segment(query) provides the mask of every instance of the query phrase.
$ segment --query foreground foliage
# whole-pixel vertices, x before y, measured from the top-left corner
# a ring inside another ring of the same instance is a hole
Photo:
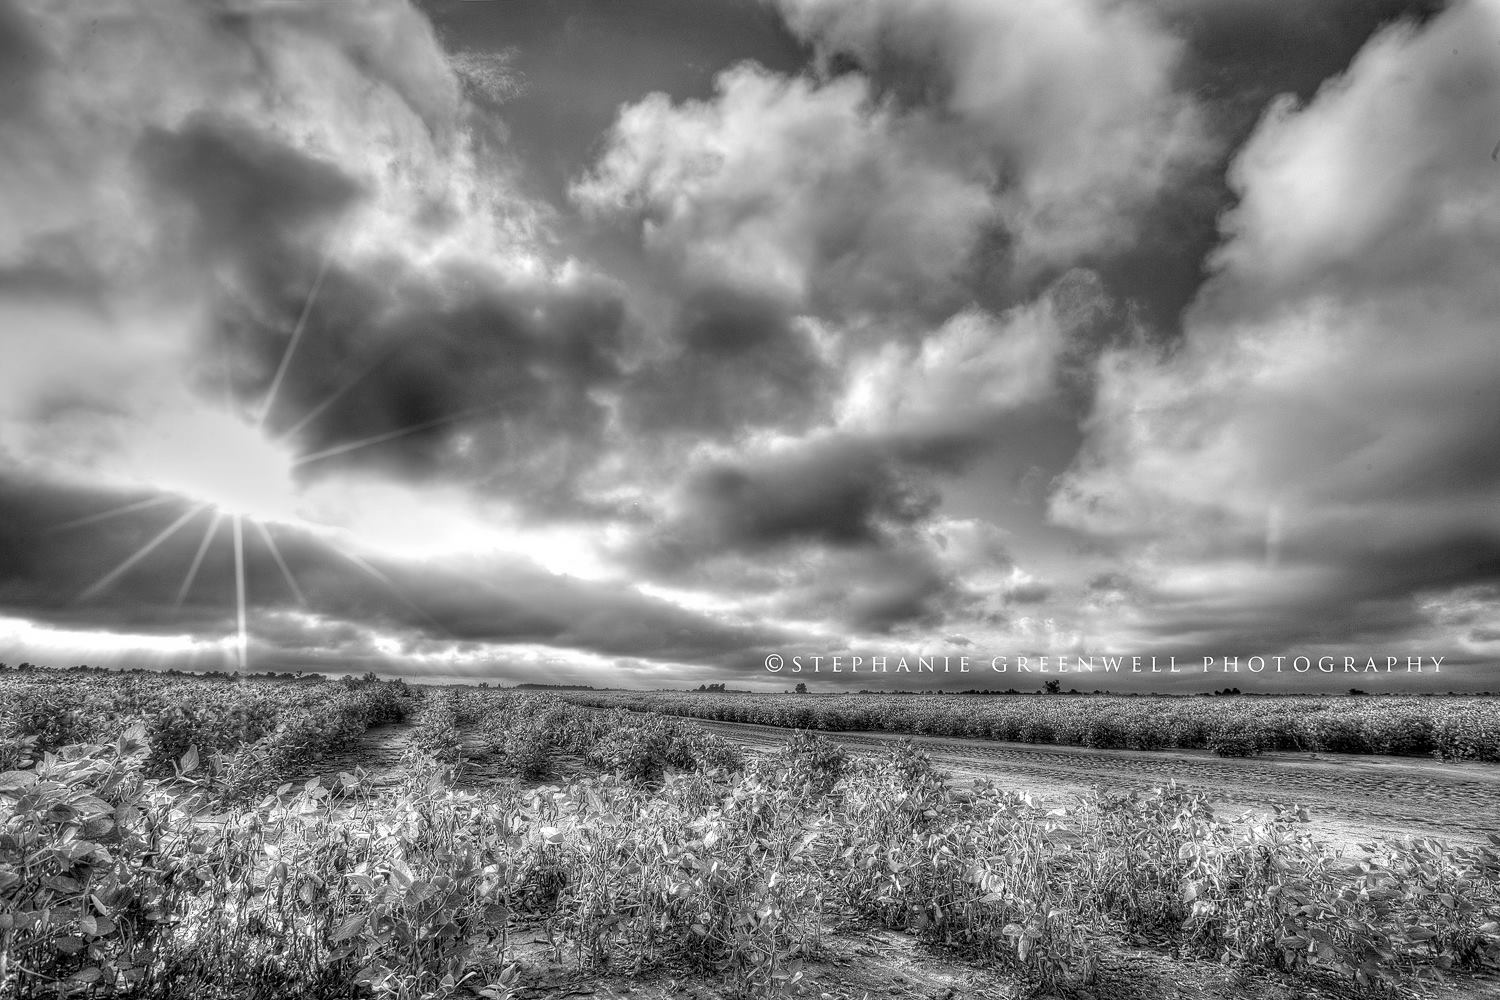
[[[1088,990],[1111,936],[1140,933],[1180,950],[1245,968],[1267,967],[1372,995],[1411,990],[1451,969],[1500,968],[1500,837],[1479,848],[1422,840],[1376,844],[1344,856],[1309,837],[1295,808],[1232,820],[1214,816],[1204,799],[1172,786],[1130,795],[1089,795],[1071,809],[1047,809],[987,781],[955,788],[909,741],[878,757],[855,757],[811,733],[749,761],[684,720],[587,710],[556,697],[431,693],[416,726],[416,766],[400,786],[376,790],[355,774],[311,780],[247,799],[233,770],[190,747],[163,772],[146,726],[40,753],[25,747],[0,779],[0,996],[513,998],[527,982],[512,935],[545,936],[556,959],[596,973],[690,968],[743,995],[791,995],[803,990],[830,910],[917,932],[930,945],[983,959],[1051,991]],[[510,780],[470,793],[450,786],[473,747],[496,743],[517,776],[544,772],[558,753],[592,760],[602,775],[538,788]]]

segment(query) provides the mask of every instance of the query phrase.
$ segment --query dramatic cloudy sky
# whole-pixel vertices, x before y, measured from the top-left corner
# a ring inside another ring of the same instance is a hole
[[[1358,677],[1359,687],[1493,688],[1500,674],[1500,2],[1169,0],[0,0],[0,659],[297,670],[644,686],[786,687],[794,678],[764,669],[766,655],[971,656],[970,677],[797,677],[819,688],[1040,685],[988,672],[990,657],[1051,654],[1445,656],[1443,677]],[[1178,678],[1181,687],[1258,683],[1216,675]]]

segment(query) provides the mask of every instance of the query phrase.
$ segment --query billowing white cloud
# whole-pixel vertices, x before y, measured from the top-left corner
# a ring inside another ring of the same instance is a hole
[[[793,30],[825,52],[854,56],[866,70],[829,78],[785,77],[747,63],[721,74],[714,99],[674,105],[660,93],[623,109],[596,170],[573,187],[574,199],[596,211],[639,215],[646,246],[698,281],[709,277],[774,292],[799,303],[820,292],[837,304],[893,308],[915,297],[927,303],[951,300],[951,282],[963,276],[980,236],[1003,231],[1008,254],[1022,275],[1122,249],[1135,231],[1135,221],[1165,187],[1213,154],[1192,99],[1172,86],[1182,47],[1144,8],[1079,0],[1045,6],[984,0],[854,3],[843,0],[783,0],[779,5]],[[888,66],[915,79],[913,85],[878,94],[871,79]]]
[[[1276,103],[1238,156],[1230,175],[1242,198],[1223,223],[1228,239],[1215,257],[1217,271],[1186,318],[1186,341],[1166,358],[1122,350],[1105,355],[1084,452],[1053,499],[1052,513],[1067,525],[1137,543],[1135,571],[1155,589],[1157,634],[1261,635],[1269,640],[1408,627],[1412,596],[1492,578],[1500,561],[1500,463],[1492,446],[1500,426],[1500,339],[1494,335],[1500,308],[1500,177],[1490,156],[1500,83],[1493,42],[1500,32],[1500,8],[1491,2],[1458,3],[1424,28],[1396,27],[1372,39],[1342,78],[1328,83],[1305,109]]]
[[[849,376],[850,385],[838,415],[845,426],[879,432],[951,433],[992,415],[1030,403],[1049,392],[1055,356],[1061,340],[1050,303],[1044,300],[1001,318],[974,308],[955,315],[916,347],[890,342],[864,364],[856,363]]]
[[[675,105],[659,92],[623,109],[597,167],[572,188],[574,200],[595,213],[639,215],[645,247],[691,287],[724,285],[801,307],[820,297],[840,305],[898,304],[904,297],[941,297],[965,262],[982,225],[994,214],[984,174],[927,151],[928,122],[902,115],[874,98],[864,77],[850,75],[825,83],[777,74],[745,63],[719,75],[715,98]]]
[[[675,102],[660,92],[622,107],[598,161],[571,188],[572,200],[597,221],[635,227],[655,282],[652,296],[636,293],[660,339],[674,393],[652,410],[633,397],[651,382],[638,372],[623,412],[654,433],[663,421],[643,418],[666,407],[678,421],[744,446],[746,424],[792,435],[792,452],[816,457],[815,467],[793,464],[797,481],[782,483],[779,468],[666,469],[688,511],[644,531],[634,550],[652,572],[671,573],[682,587],[694,558],[703,587],[727,584],[704,566],[724,552],[783,535],[846,550],[819,555],[798,549],[798,560],[846,583],[863,574],[890,585],[840,603],[807,581],[777,583],[793,608],[826,610],[850,627],[877,630],[976,614],[990,628],[1015,600],[1038,602],[1053,592],[1041,579],[1014,576],[1007,556],[999,576],[966,586],[941,555],[933,502],[900,516],[901,530],[873,515],[913,469],[952,471],[985,450],[997,424],[1019,413],[1042,410],[1072,392],[1097,349],[1130,326],[1098,276],[1076,264],[1120,251],[1164,188],[1212,154],[1191,98],[1173,89],[1182,47],[1147,11],[1079,1],[1057,11],[1014,4],[780,3],[790,28],[821,51],[820,70],[787,76],[747,62],[720,73],[711,98]],[[709,420],[693,393],[709,386],[716,413],[744,414],[724,400],[771,400],[750,420]],[[770,389],[754,348],[763,344],[784,360]],[[751,589],[765,577],[748,569],[735,579]],[[732,309],[706,295],[739,296]]]
[[[845,390],[836,411],[836,420],[845,431],[922,440],[973,437],[998,417],[1052,398],[1087,326],[1105,311],[1108,301],[1095,276],[1082,270],[1070,273],[1037,298],[997,315],[976,307],[962,310],[915,344],[892,340],[873,352],[853,359],[847,368]]]
[[[1472,288],[1482,276],[1491,276],[1497,238],[1494,146],[1500,64],[1478,39],[1493,39],[1500,12],[1486,0],[1465,0],[1428,28],[1398,25],[1372,38],[1343,77],[1327,82],[1309,106],[1299,109],[1289,97],[1272,103],[1254,136],[1240,151],[1228,177],[1242,198],[1224,226],[1230,239],[1218,254],[1216,263],[1252,291],[1260,283],[1284,295],[1328,289],[1351,297],[1387,284],[1454,284]]]

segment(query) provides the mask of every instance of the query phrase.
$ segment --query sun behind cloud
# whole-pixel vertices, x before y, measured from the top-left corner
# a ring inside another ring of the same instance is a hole
[[[290,524],[301,524],[299,491],[295,476],[295,456],[288,447],[269,438],[263,430],[229,413],[208,409],[189,415],[176,416],[167,423],[145,430],[133,439],[130,452],[121,462],[122,471],[139,485],[156,487],[205,504],[222,513]]]

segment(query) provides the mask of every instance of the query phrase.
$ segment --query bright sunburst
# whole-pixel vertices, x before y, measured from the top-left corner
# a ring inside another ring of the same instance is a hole
[[[195,416],[190,422],[177,422],[138,447],[135,458],[140,481],[200,501],[220,513],[285,523],[299,522],[297,488],[293,475],[296,459],[289,449],[227,413],[209,410]]]
[[[246,576],[247,545],[258,545],[277,567],[289,591],[304,608],[308,601],[272,533],[275,525],[301,528],[393,593],[402,602],[432,623],[432,619],[397,590],[389,576],[355,553],[339,546],[338,535],[304,516],[304,504],[296,474],[300,467],[464,419],[474,411],[464,411],[299,455],[288,443],[300,430],[319,417],[374,369],[364,370],[342,384],[278,436],[269,434],[266,423],[276,411],[278,395],[293,362],[329,266],[325,256],[271,383],[252,421],[232,412],[241,408],[231,399],[225,409],[202,408],[186,419],[179,415],[152,428],[130,450],[121,470],[126,481],[155,490],[157,495],[60,524],[58,529],[78,529],[187,498],[192,505],[83,591],[81,601],[100,596],[190,524],[201,524],[202,533],[177,591],[174,607],[180,608],[191,593],[206,557],[227,524],[235,576],[236,663],[241,672],[248,666],[250,629]]]

